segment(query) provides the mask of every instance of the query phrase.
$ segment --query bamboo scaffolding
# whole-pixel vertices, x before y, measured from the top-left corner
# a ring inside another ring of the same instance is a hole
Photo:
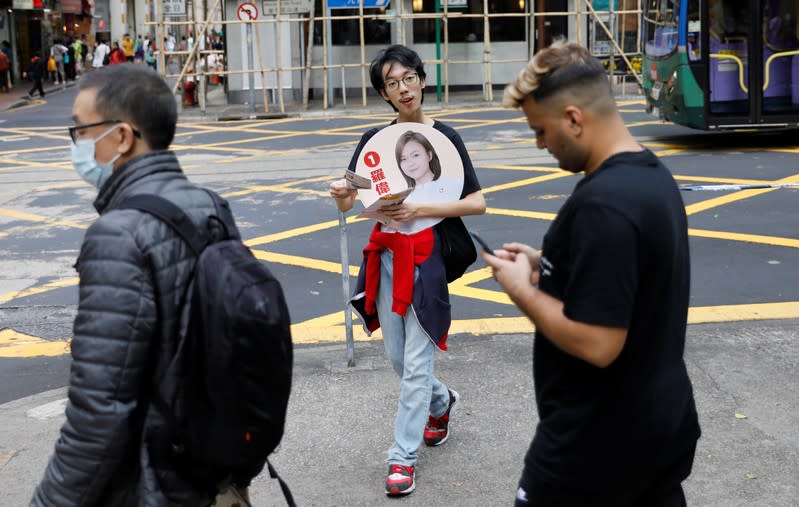
[[[323,109],[327,110],[329,106],[328,103],[328,87],[329,73],[327,65],[328,59],[328,37],[332,35],[328,33],[326,20],[327,21],[328,4],[327,0],[323,0],[323,7],[325,15],[322,20],[322,36],[323,58],[324,65],[323,82]]]
[[[269,113],[269,103],[267,91],[266,75],[263,70],[264,66],[264,62],[263,47],[260,40],[260,25],[256,25],[254,28],[255,33],[256,45],[258,52],[258,57],[261,68],[261,78],[262,98],[264,105],[264,112]]]
[[[357,69],[360,75],[361,104],[367,106],[367,89],[371,86],[367,79],[366,30],[366,19],[394,22],[399,25],[399,30],[392,30],[393,39],[406,44],[407,32],[413,28],[406,23],[418,20],[440,20],[443,30],[441,58],[425,59],[426,64],[443,66],[443,102],[450,103],[451,66],[481,65],[484,87],[484,101],[493,102],[494,66],[527,62],[535,47],[533,36],[537,17],[544,16],[551,17],[564,16],[570,18],[578,44],[587,39],[583,24],[586,18],[592,20],[597,30],[602,30],[609,38],[613,48],[609,55],[621,57],[636,80],[641,83],[639,72],[632,70],[631,56],[640,54],[641,23],[637,23],[636,51],[625,52],[619,42],[625,33],[617,22],[613,30],[603,20],[603,16],[634,16],[640,20],[641,9],[611,10],[595,10],[590,0],[576,1],[573,11],[545,12],[533,12],[534,4],[528,1],[530,12],[512,13],[489,12],[488,0],[483,0],[482,12],[470,13],[449,11],[449,0],[441,0],[442,11],[435,13],[413,13],[405,10],[409,3],[400,1],[394,12],[366,14],[363,1],[359,2],[357,14],[335,15],[328,8],[327,0],[322,0],[323,16],[317,16],[312,8],[308,14],[297,17],[284,16],[282,12],[282,0],[278,0],[276,17],[251,21],[227,20],[214,22],[223,26],[251,23],[255,25],[257,45],[261,47],[259,24],[274,24],[277,60],[274,66],[267,67],[263,60],[263,53],[259,50],[260,67],[256,69],[217,71],[218,75],[239,75],[257,71],[262,74],[263,92],[267,93],[264,73],[275,73],[281,112],[285,112],[282,77],[284,72],[302,72],[305,76],[302,82],[302,107],[307,110],[314,71],[322,71],[322,107],[327,110],[333,103],[330,72],[338,69],[342,71],[342,88],[346,82],[346,71]],[[480,19],[483,27],[483,57],[476,59],[450,59],[449,23],[451,19]],[[506,53],[506,58],[493,58],[496,43],[491,38],[491,20],[513,18],[527,20],[527,35],[528,47],[517,57]],[[331,62],[329,47],[333,34],[328,28],[328,21],[357,20],[359,52],[356,62]],[[304,66],[284,66],[281,56],[283,40],[281,27],[286,23],[308,24],[308,38]],[[162,45],[158,53],[161,74],[169,78],[177,76],[166,72],[165,56],[182,55],[189,56],[178,78],[180,83],[193,62],[206,55],[227,53],[219,50],[198,50],[199,38],[204,37],[214,16],[210,16],[204,23],[191,50],[167,52]],[[158,21],[145,23],[156,26],[159,40],[163,42],[165,27],[174,26],[199,26],[201,20],[165,21],[162,11],[162,0],[157,0],[160,15]],[[322,22],[322,49],[318,49],[314,43],[315,23]],[[201,67],[196,74],[200,78],[211,72]],[[314,50],[322,56],[314,61]],[[220,0],[216,1],[213,12],[219,7]],[[268,112],[268,101],[265,97],[264,103]]]
[[[282,77],[281,65],[282,61],[282,50],[281,23],[280,25],[281,17],[281,0],[277,0],[276,15],[275,36],[276,42],[275,46],[276,60],[275,59],[277,69],[276,76],[276,80],[278,99],[280,110],[281,113],[285,113],[285,107],[283,94]]]
[[[210,17],[204,23],[201,34],[195,34],[196,36],[193,46],[181,72],[178,79],[175,84],[172,91],[173,95],[176,93],[187,71],[190,67],[193,61],[194,56],[198,49],[201,38],[204,38],[206,33],[207,28],[211,21]],[[215,11],[219,5],[221,0],[216,0],[215,7],[211,10]],[[204,80],[205,74],[203,71],[202,77]],[[189,25],[194,21],[188,21]]]
[[[490,28],[490,20],[488,10],[488,0],[483,0],[484,15],[483,19],[484,27],[483,48],[484,46],[483,62],[484,80],[486,88],[485,99],[490,102],[493,102],[492,69],[490,57],[491,51]]]
[[[307,55],[305,61],[305,78],[303,82],[303,95],[302,104],[303,110],[307,110],[308,106],[312,61],[312,53],[314,41],[314,28],[315,22],[314,18],[315,14],[313,9],[311,9],[309,17],[309,25],[307,49]]]
[[[366,88],[365,63],[365,44],[364,23],[363,16],[364,2],[361,0],[359,3],[359,29],[360,51],[360,60],[361,68],[360,66],[362,99],[362,104],[365,108],[367,104]],[[344,83],[342,81],[342,88],[344,87]],[[342,93],[346,93],[343,89]]]

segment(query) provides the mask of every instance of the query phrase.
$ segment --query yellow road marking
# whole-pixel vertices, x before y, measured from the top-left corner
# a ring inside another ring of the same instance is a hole
[[[338,220],[328,221],[297,228],[253,238],[244,242],[246,246],[252,247],[275,242],[290,238],[312,233],[336,227],[339,225]],[[346,224],[350,224],[369,220],[365,218],[359,218],[351,216],[346,219]]]
[[[18,165],[17,169],[42,168],[48,168],[57,167],[66,168],[71,167],[71,162],[42,162],[28,161],[11,158],[0,158],[0,163],[5,163]],[[3,168],[4,171],[6,168]]]
[[[653,150],[654,154],[659,157],[663,157],[675,155],[685,152],[685,150],[680,148],[676,148],[672,149],[668,149],[657,151],[658,150]]]
[[[547,181],[573,176],[574,174],[563,171],[558,172],[512,182],[491,186],[492,187],[483,188],[482,193],[484,194],[526,186]]]
[[[494,164],[488,165],[480,164],[477,169],[490,169],[507,170],[520,171],[541,172],[560,173],[564,172],[563,170],[555,167],[539,166],[531,166],[509,165],[500,165]]]
[[[765,184],[772,184],[772,181],[764,180],[715,177],[698,176],[684,175],[673,175],[674,180],[680,180],[702,182],[708,182],[724,184],[756,185]]]
[[[712,209],[729,203],[746,199],[771,192],[776,189],[770,188],[761,188],[763,189],[742,190],[703,201],[691,204],[685,207],[685,214],[691,215]]]
[[[703,230],[699,229],[689,228],[689,236],[737,241],[751,243],[794,248],[799,248],[799,239],[740,233],[719,231]]]
[[[628,123],[624,124],[629,128],[650,125],[664,125],[665,123],[664,121],[660,120],[646,120],[648,121],[643,121]]]
[[[743,200],[752,197],[778,190],[777,188],[769,188],[765,189],[753,189],[737,191],[730,194],[721,196],[696,203],[686,206],[686,213],[690,215],[737,201]],[[774,184],[785,183],[795,183],[799,177],[799,173],[770,183]]]
[[[617,105],[620,106],[632,105],[633,104],[645,105],[645,100],[643,99],[631,99],[627,100],[621,100],[617,101]]]
[[[15,112],[21,111],[46,104],[46,100],[42,99],[34,99],[29,101],[31,102],[25,106],[21,106],[14,109]]]
[[[29,132],[29,129],[25,128],[22,129],[0,128],[0,132],[6,132],[14,134],[18,134],[23,136],[30,137],[50,139],[53,139],[61,141],[69,141],[70,137],[68,133],[64,131],[64,134],[52,134],[41,132]]]
[[[288,265],[304,267],[337,274],[341,274],[341,263],[303,257],[260,250],[252,249],[253,255],[257,258],[264,261]],[[351,265],[349,269],[351,276],[358,276],[359,266]]]
[[[698,307],[688,308],[688,323],[693,325],[698,324],[736,322],[763,320],[799,319],[799,302],[784,302],[782,303],[771,303]],[[482,335],[534,333],[534,326],[527,317],[498,317],[494,318],[459,320],[453,320],[449,333],[451,335],[461,334]],[[343,310],[326,316],[318,322],[308,321],[292,326],[292,337],[295,344],[343,343],[345,339],[344,314]],[[367,336],[359,322],[355,321],[353,327],[354,340],[365,341],[383,339],[378,329],[371,338]]]
[[[84,229],[89,225],[76,222],[55,219],[48,217],[5,208],[0,208],[0,215],[19,220],[46,223],[52,226],[61,226],[82,229]]]
[[[51,146],[34,148],[18,149],[8,150],[4,151],[0,151],[0,156],[5,155],[13,155],[29,153],[34,153],[51,151],[58,150],[64,150],[68,149],[68,146],[58,145],[53,145]],[[24,161],[19,160],[15,160],[16,163],[24,163]]]
[[[25,334],[8,328],[0,329],[0,357],[7,358],[18,358],[48,356],[47,357],[61,356],[69,353],[69,341],[53,341],[45,340],[39,337]]]
[[[0,453],[0,472],[4,468],[7,463],[19,452],[17,451],[13,451],[9,452],[6,452]]]
[[[73,277],[47,283],[41,286],[30,288],[18,291],[12,291],[4,294],[0,294],[0,305],[12,300],[39,294],[61,288],[78,285],[79,281],[79,277]]]
[[[698,307],[688,308],[688,323],[692,325],[699,324],[737,322],[765,320],[799,319],[799,302],[770,303]],[[69,353],[69,340],[61,340],[51,341],[5,328],[0,331],[0,357],[9,358],[22,358],[46,356],[61,356]],[[343,343],[345,339],[344,314],[343,310],[292,325],[292,337],[295,344]],[[534,332],[534,326],[527,317],[495,317],[491,318],[453,320],[449,332],[450,336],[460,334],[478,335],[525,334]],[[383,339],[379,329],[370,337],[366,335],[360,323],[356,319],[353,323],[353,333],[355,341],[370,341]]]
[[[557,213],[545,212],[541,212],[518,210],[498,208],[487,208],[486,213],[496,215],[509,216],[523,218],[531,218],[551,221],[555,219]]]

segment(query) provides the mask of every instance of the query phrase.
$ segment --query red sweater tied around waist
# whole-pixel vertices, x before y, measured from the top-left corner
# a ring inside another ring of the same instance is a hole
[[[392,311],[404,317],[408,307],[413,302],[414,268],[425,261],[432,253],[434,245],[434,235],[432,227],[415,234],[409,235],[398,233],[386,233],[381,231],[380,223],[376,223],[369,239],[369,243],[363,251],[366,262],[365,310],[370,313],[376,313],[376,302],[380,280],[381,254],[382,250],[389,249],[393,254],[393,294]]]

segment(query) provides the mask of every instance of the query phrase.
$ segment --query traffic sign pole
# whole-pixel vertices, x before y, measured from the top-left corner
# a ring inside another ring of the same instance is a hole
[[[246,24],[246,30],[247,52],[249,75],[249,112],[254,114],[255,108],[255,96],[254,63],[254,59],[252,41],[252,22]]]
[[[247,21],[246,25],[246,35],[247,53],[249,76],[249,93],[248,97],[249,105],[249,113],[255,113],[255,95],[254,64],[252,26],[252,22],[258,18],[258,9],[255,4],[248,2],[244,2],[237,7],[237,16],[240,21]],[[265,87],[265,82],[261,84]]]

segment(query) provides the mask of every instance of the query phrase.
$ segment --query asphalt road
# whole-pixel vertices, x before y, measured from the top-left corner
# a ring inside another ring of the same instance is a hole
[[[231,201],[244,235],[260,257],[270,262],[287,289],[298,345],[337,342],[343,340],[339,236],[335,210],[325,192],[327,183],[341,174],[361,133],[371,126],[385,124],[392,115],[386,114],[351,114],[338,117],[208,123],[180,123],[174,146],[189,177],[222,193]],[[0,403],[65,384],[68,366],[68,343],[77,300],[77,275],[72,267],[86,226],[97,216],[91,204],[96,192],[77,178],[69,162],[67,127],[76,88],[48,96],[47,102],[0,114],[0,329]],[[732,322],[795,315],[799,299],[799,236],[795,223],[798,188],[783,188],[717,192],[684,192],[692,233],[692,322]],[[516,112],[483,106],[470,108],[437,110],[434,116],[458,129],[471,153],[489,205],[487,215],[466,219],[491,245],[515,239],[538,245],[549,223],[579,178],[557,170],[553,159],[537,149],[523,118]],[[656,122],[643,113],[640,100],[619,102],[627,123],[640,141],[661,156],[681,185],[716,184],[750,184],[799,181],[799,154],[792,134],[734,133],[702,133]],[[452,285],[455,324],[452,333],[526,332],[530,328],[478,263],[468,276]],[[347,231],[351,266],[357,266],[369,222],[356,220]],[[367,338],[356,328],[357,339]]]
[[[356,368],[343,363],[342,291],[337,214],[325,191],[328,181],[341,175],[363,130],[386,123],[392,115],[360,112],[342,116],[290,118],[286,120],[180,124],[174,146],[189,177],[224,194],[231,202],[246,241],[283,281],[292,312],[298,354],[287,435],[273,460],[302,505],[382,505],[383,455],[389,439],[397,380],[382,357],[381,346],[356,329]],[[699,505],[795,505],[799,457],[796,376],[799,354],[795,345],[799,320],[799,236],[796,225],[799,202],[796,188],[683,192],[691,233],[692,286],[686,361],[694,384],[703,432],[693,474],[686,486],[689,502]],[[68,344],[77,301],[77,280],[73,265],[86,227],[97,217],[91,204],[96,192],[78,179],[69,161],[67,128],[75,89],[48,96],[46,103],[0,114],[0,425],[0,485],[6,505],[25,505],[53,447],[62,415],[64,393],[69,367]],[[439,372],[465,396],[464,411],[457,420],[452,441],[441,451],[426,449],[421,455],[418,491],[405,502],[411,505],[508,505],[534,423],[529,326],[499,290],[479,263],[451,287],[455,320],[448,353],[437,355]],[[518,113],[485,106],[435,110],[433,115],[459,130],[473,158],[490,211],[466,222],[492,244],[518,239],[538,246],[547,226],[579,178],[559,172],[548,154],[536,150],[531,133]],[[660,155],[680,185],[799,183],[799,154],[794,133],[702,133],[660,123],[643,114],[640,99],[619,102],[627,124],[642,143]],[[351,270],[357,266],[369,223],[354,221],[347,230]],[[253,487],[257,505],[279,505],[276,486],[261,476]]]

